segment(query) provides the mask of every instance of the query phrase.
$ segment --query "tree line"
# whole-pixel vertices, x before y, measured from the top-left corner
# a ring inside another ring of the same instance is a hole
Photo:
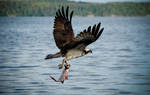
[[[77,2],[65,0],[0,0],[0,16],[54,16],[57,10],[57,9],[61,8],[61,6],[67,7],[68,5],[70,8],[70,10],[74,10],[74,15],[77,16],[150,16],[150,2],[145,3],[127,2],[120,2],[102,3],[93,3]]]

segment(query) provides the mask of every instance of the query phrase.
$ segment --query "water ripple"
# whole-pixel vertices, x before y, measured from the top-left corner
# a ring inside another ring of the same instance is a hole
[[[65,84],[57,83],[49,79],[50,74],[51,75],[58,79],[62,71],[58,69],[58,64],[62,63],[62,58],[58,58],[50,60],[43,60],[47,54],[54,53],[58,52],[59,50],[56,46],[53,37],[53,25],[54,17],[0,17],[0,94],[5,95],[70,95],[150,95],[150,43],[150,30],[150,18],[146,17],[95,17],[91,18],[87,17],[74,17],[72,23],[76,35],[82,30],[100,21],[105,29],[101,37],[94,43],[88,46],[94,53],[72,60],[67,63],[71,64],[69,74],[69,79],[63,83]]]

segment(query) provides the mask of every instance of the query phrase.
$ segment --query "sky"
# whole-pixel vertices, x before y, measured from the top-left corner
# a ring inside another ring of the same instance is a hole
[[[104,3],[109,2],[150,2],[150,0],[71,0],[73,1],[77,1],[90,2],[100,2]]]

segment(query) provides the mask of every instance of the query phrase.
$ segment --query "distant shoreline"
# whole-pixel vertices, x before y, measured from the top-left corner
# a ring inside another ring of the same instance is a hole
[[[114,17],[127,16],[135,17],[138,16],[150,17],[150,2],[141,2],[143,3],[137,2],[122,2],[96,3],[78,2],[63,0],[25,0],[17,1],[19,0],[8,1],[10,0],[0,0],[0,16],[55,16],[57,10],[62,6],[67,7],[65,6],[69,6],[71,11],[72,9],[74,12],[74,16],[94,17],[99,16],[105,17],[106,16]]]
[[[90,18],[99,17],[150,17],[150,15],[144,16],[119,16],[115,15],[109,16],[95,16],[91,15],[93,16],[86,15],[88,16],[84,16],[74,15],[74,17],[92,17]],[[17,16],[14,15],[10,16],[0,16],[1,17],[56,17],[54,16]]]

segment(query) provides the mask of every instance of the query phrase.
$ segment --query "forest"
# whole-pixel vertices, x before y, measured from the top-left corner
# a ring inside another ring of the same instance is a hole
[[[66,7],[69,6],[70,8],[70,10],[74,10],[74,15],[77,16],[150,16],[150,2],[143,3],[129,2],[119,2],[101,3],[93,3],[81,2],[77,2],[65,0],[0,0],[0,16],[54,16],[57,10],[62,6]]]

